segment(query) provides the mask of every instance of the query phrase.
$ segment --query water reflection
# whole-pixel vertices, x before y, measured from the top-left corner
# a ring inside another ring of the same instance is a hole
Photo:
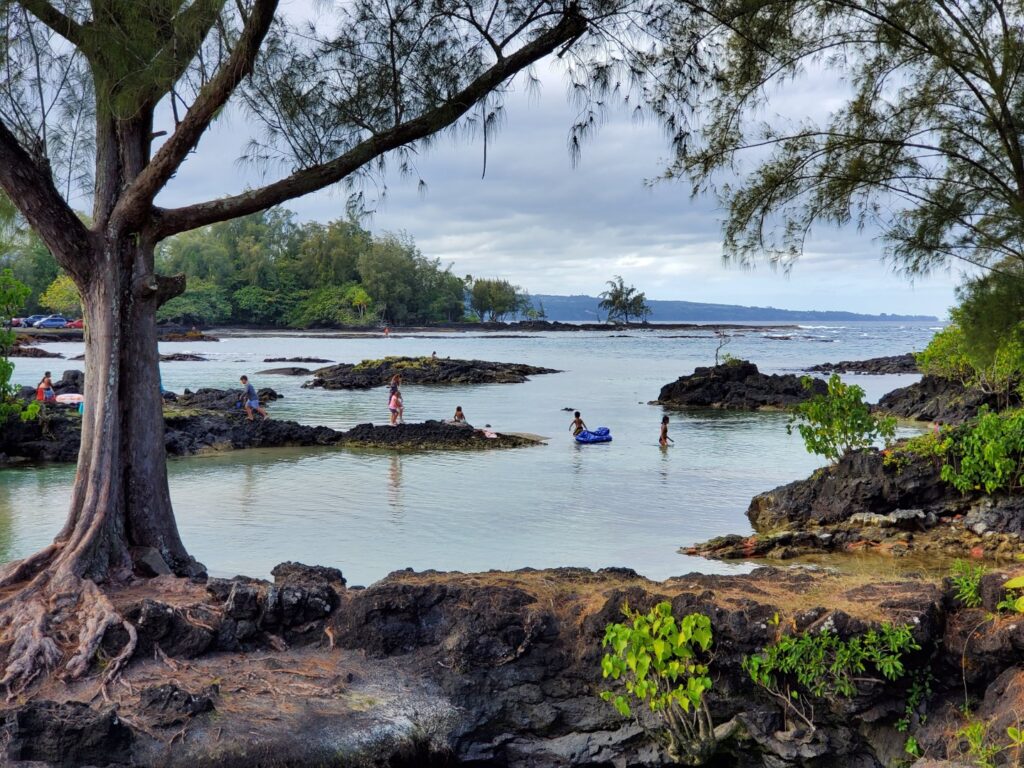
[[[402,493],[402,454],[395,452],[389,457],[388,474],[388,505],[391,510],[391,520],[397,525],[401,525],[404,518],[405,508]]]
[[[266,576],[276,563],[292,558],[341,567],[353,583],[368,583],[399,567],[476,570],[567,565],[633,567],[656,579],[695,570],[731,571],[734,567],[680,556],[677,547],[719,535],[750,530],[744,512],[754,494],[806,475],[820,464],[785,429],[786,414],[670,411],[674,450],[656,452],[658,423],[664,410],[647,405],[663,384],[714,358],[712,337],[665,341],[655,333],[636,334],[625,340],[565,333],[508,340],[463,334],[427,339],[412,337],[391,340],[387,353],[444,356],[532,363],[566,371],[514,385],[409,387],[417,418],[448,418],[455,401],[475,420],[504,430],[553,435],[548,445],[517,450],[455,453],[324,449],[249,450],[168,462],[171,492],[182,537],[191,552],[216,574]],[[74,474],[73,466],[0,469],[0,560],[26,555],[49,543],[64,521]],[[161,367],[165,387],[233,386],[264,357],[303,355],[351,362],[383,356],[380,339],[328,339],[311,337],[224,339],[201,370],[193,363],[166,363]],[[754,360],[767,371],[836,359],[856,359],[922,348],[931,332],[893,333],[887,342],[863,342],[842,331],[828,354],[798,339],[783,343],[751,337],[733,340],[734,353]],[[342,392],[302,389],[302,378],[276,377],[269,383],[285,397],[274,404],[274,416],[343,428],[368,421],[385,422],[381,390]],[[616,440],[605,445],[578,446],[568,432],[564,407],[569,403],[612,429]],[[50,361],[19,358],[18,377],[32,380]]]

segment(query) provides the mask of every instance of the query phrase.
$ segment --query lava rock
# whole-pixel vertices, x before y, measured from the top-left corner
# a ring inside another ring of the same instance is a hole
[[[807,369],[812,372],[846,374],[851,373],[881,375],[896,374],[914,374],[919,372],[915,355],[911,352],[900,355],[879,357],[856,361],[844,361],[833,363],[826,363],[813,366]]]
[[[200,714],[215,710],[211,694],[216,696],[216,685],[199,694],[194,694],[174,684],[165,684],[142,689],[139,695],[139,707],[151,723],[159,727],[167,727],[183,723]]]
[[[270,369],[259,371],[258,370],[257,375],[278,375],[299,376],[311,374],[311,370],[303,367],[284,367],[280,368]]]
[[[401,375],[404,384],[470,384],[493,383],[521,383],[527,381],[528,376],[559,372],[552,369],[520,364],[441,358],[388,357],[381,360],[365,360],[358,364],[341,364],[316,370],[313,374],[314,378],[302,386],[309,388],[342,389],[367,389],[387,385],[395,374]]]
[[[938,421],[948,424],[959,424],[975,417],[983,406],[998,410],[1007,404],[999,402],[998,396],[973,388],[965,388],[961,383],[926,374],[918,383],[894,390],[883,396],[877,404],[877,410],[897,417],[922,421]],[[1014,394],[1010,405],[1019,405],[1021,401],[1018,395]]]
[[[95,710],[85,703],[72,701],[62,703],[43,700],[30,702],[5,714],[4,729],[7,743],[5,753],[10,761],[36,761],[58,766],[105,765],[129,762],[133,733],[118,717],[115,708]]]
[[[662,388],[656,403],[664,406],[675,407],[704,407],[735,410],[756,410],[762,408],[789,408],[827,391],[826,383],[819,379],[812,379],[811,389],[805,388],[800,378],[794,375],[769,375],[760,373],[756,365],[747,361],[736,360],[712,367],[698,367],[692,375],[683,376]]]

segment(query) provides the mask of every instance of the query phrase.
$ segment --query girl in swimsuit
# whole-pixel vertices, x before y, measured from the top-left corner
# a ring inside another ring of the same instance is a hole
[[[37,393],[41,391],[42,397],[36,398],[45,401],[50,401],[55,400],[55,394],[53,387],[51,376],[51,372],[46,371],[42,379],[37,386]]]

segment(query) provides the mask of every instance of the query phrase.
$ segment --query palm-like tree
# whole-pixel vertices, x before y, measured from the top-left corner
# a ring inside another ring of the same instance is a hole
[[[632,316],[642,320],[652,313],[646,302],[645,293],[639,291],[633,286],[626,286],[622,277],[617,275],[612,280],[607,281],[608,289],[598,295],[601,299],[599,307],[607,312],[607,321],[611,322],[620,319],[627,324]]]

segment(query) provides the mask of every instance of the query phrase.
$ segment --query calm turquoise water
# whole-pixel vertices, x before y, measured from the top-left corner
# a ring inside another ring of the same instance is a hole
[[[665,383],[713,361],[717,342],[711,332],[652,331],[625,334],[555,333],[497,338],[491,335],[441,333],[352,339],[299,336],[226,337],[218,343],[164,344],[162,352],[194,352],[211,358],[208,362],[164,363],[161,374],[166,388],[235,387],[242,372],[285,395],[270,407],[273,417],[344,428],[368,421],[386,422],[386,391],[334,392],[301,389],[302,378],[262,375],[264,357],[313,356],[348,362],[391,355],[430,355],[529,363],[563,370],[522,384],[455,387],[404,386],[407,421],[448,417],[460,404],[473,425],[550,436],[547,445],[506,451],[469,453],[326,450],[258,450],[170,461],[171,491],[182,534],[190,551],[216,574],[266,576],[276,563],[289,559],[340,567],[352,583],[369,583],[396,569],[482,570],[566,565],[631,567],[655,579],[692,571],[734,571],[740,568],[679,555],[678,547],[717,535],[751,530],[744,513],[753,494],[805,476],[821,463],[785,432],[786,415],[775,413],[670,412],[675,447],[662,451],[656,442],[663,409],[647,404]],[[849,324],[756,331],[736,336],[722,351],[755,361],[766,372],[794,371],[815,363],[901,353],[922,348],[934,332],[934,324]],[[27,554],[48,542],[63,523],[74,468],[63,466],[0,470],[0,561]],[[569,438],[571,416],[563,408],[579,409],[589,426],[610,426],[614,436],[612,444],[580,447]],[[58,373],[82,364],[56,360],[19,360],[15,380],[34,385],[45,368]],[[871,399],[915,380],[915,376],[855,377]],[[81,344],[54,344],[47,347],[69,357],[81,353]]]

